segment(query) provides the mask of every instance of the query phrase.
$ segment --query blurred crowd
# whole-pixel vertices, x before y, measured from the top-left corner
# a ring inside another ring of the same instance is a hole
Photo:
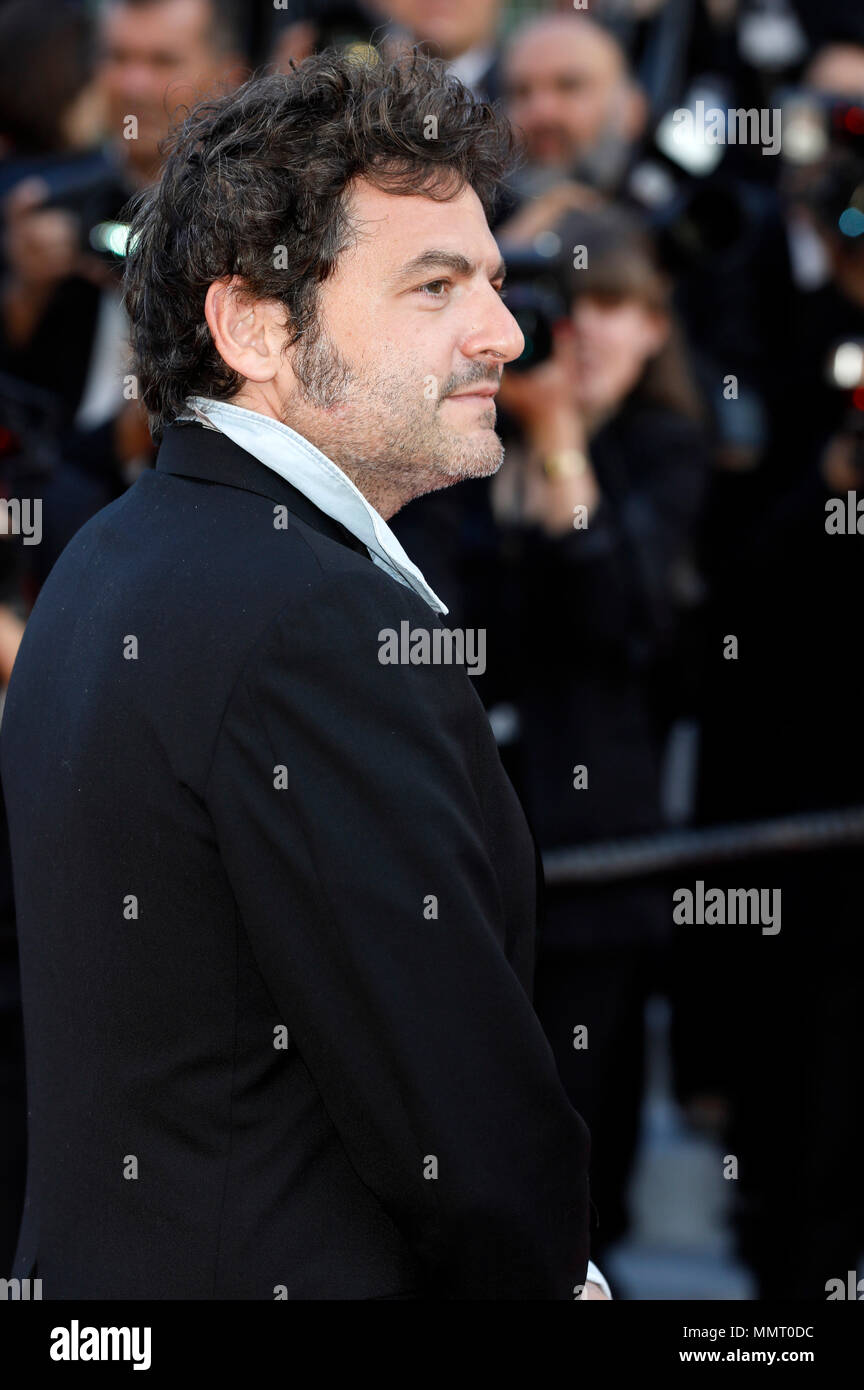
[[[331,43],[391,54],[421,42],[483,99],[504,104],[524,152],[492,226],[508,265],[507,300],[527,339],[524,356],[506,370],[498,401],[507,458],[498,474],[416,500],[392,524],[407,551],[451,610],[447,623],[487,631],[487,670],[475,683],[543,853],[669,831],[826,813],[864,804],[856,596],[862,566],[855,493],[864,494],[864,4],[826,0],[591,0],[586,5],[475,0],[301,0],[237,7],[222,0],[106,0],[102,3],[0,1],[0,493],[11,502],[41,501],[41,540],[32,545],[9,524],[0,538],[0,685],[6,684],[26,617],[58,554],[80,526],[154,464],[154,451],[130,369],[121,287],[127,200],[160,175],[160,142],[183,107],[270,64],[280,70]],[[733,1209],[739,1248],[763,1297],[824,1298],[826,1281],[854,1268],[864,1244],[856,1160],[861,1151],[860,972],[852,967],[861,881],[854,848],[828,842],[818,850],[700,861],[670,871],[553,884],[538,945],[535,1004],[572,1101],[592,1130],[593,1258],[624,1237],[644,1086],[644,1001],[658,991],[671,1000],[674,1078],[679,1104],[737,1163]],[[0,902],[0,1264],[11,1261],[24,1186],[25,1108],[11,877],[3,832]],[[672,925],[672,890],[695,883],[783,890],[782,931]],[[826,529],[826,503],[842,498],[848,533]]]

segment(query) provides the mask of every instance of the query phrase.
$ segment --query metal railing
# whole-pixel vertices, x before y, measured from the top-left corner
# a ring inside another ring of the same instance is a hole
[[[699,864],[739,860],[769,854],[812,851],[864,842],[864,805],[822,812],[802,814],[749,823],[670,830],[639,837],[599,842],[581,847],[547,851],[542,857],[547,884],[602,882],[649,876],[672,869]]]

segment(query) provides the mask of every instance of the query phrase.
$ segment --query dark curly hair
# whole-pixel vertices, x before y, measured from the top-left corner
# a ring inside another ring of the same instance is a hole
[[[205,294],[214,279],[240,275],[251,297],[279,301],[286,307],[286,344],[318,337],[317,291],[355,235],[344,196],[350,180],[361,177],[388,193],[426,195],[444,202],[471,185],[491,218],[502,186],[518,159],[512,129],[498,109],[477,100],[440,62],[416,50],[392,63],[367,57],[363,61],[332,48],[304,60],[288,74],[257,76],[230,94],[199,103],[166,140],[166,163],[159,183],[138,196],[130,207],[131,231],[124,281],[139,388],[155,440],[194,393],[227,400],[239,390],[243,380],[218,355],[204,317]]]

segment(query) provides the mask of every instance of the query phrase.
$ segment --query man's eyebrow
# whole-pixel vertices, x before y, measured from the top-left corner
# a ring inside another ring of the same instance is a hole
[[[394,285],[401,283],[420,273],[442,268],[447,268],[457,275],[468,277],[478,269],[477,264],[460,253],[446,250],[430,249],[421,253],[399,268],[394,277]],[[491,282],[506,276],[506,264],[502,258],[490,278]]]

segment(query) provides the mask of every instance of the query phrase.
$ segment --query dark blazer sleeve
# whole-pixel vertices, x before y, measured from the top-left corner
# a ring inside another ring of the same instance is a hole
[[[490,860],[477,781],[477,740],[490,732],[468,678],[459,667],[380,664],[381,595],[393,583],[370,567],[368,580],[322,578],[307,601],[280,612],[247,661],[226,708],[205,790],[227,874],[259,966],[358,1175],[377,1197],[415,1254],[427,1297],[466,1299],[571,1299],[585,1275],[588,1251],[587,1128],[566,1099],[549,1046],[520,980],[507,959],[500,886]],[[398,611],[426,628],[437,620],[407,589]],[[273,785],[279,766],[286,768],[284,790]],[[423,910],[431,895],[437,899],[437,917]]]

